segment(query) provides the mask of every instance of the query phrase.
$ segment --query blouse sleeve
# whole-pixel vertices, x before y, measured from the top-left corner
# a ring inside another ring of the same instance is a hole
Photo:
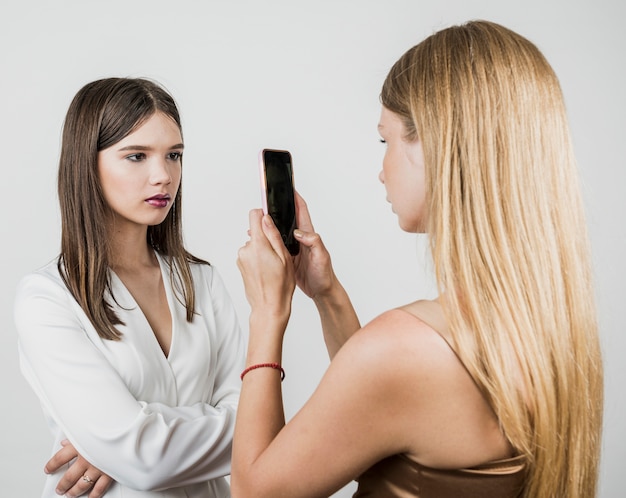
[[[217,354],[218,361],[214,393],[212,399],[212,405],[227,404],[236,407],[238,402],[241,384],[240,374],[245,366],[245,350],[247,342],[243,336],[241,330],[233,303],[220,275],[212,265],[208,280],[216,326],[216,330],[222,331]]]
[[[220,281],[214,281],[217,327],[228,327],[219,346],[217,388],[210,403],[199,403],[192,406],[170,407],[160,403],[148,403],[135,399],[118,373],[87,335],[76,311],[77,305],[62,283],[44,275],[35,273],[23,279],[18,288],[15,305],[15,319],[18,331],[20,360],[22,371],[48,413],[81,455],[121,484],[139,490],[157,490],[205,481],[230,473],[231,449],[238,395],[235,370],[243,361],[242,338],[232,304]]]

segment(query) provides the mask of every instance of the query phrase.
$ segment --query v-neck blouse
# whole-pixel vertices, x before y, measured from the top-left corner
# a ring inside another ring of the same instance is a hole
[[[117,296],[123,296],[123,299],[129,304],[124,308],[131,309],[137,309],[139,312],[137,318],[140,322],[142,315],[150,331],[154,332],[144,312],[140,307],[132,294],[114,270],[109,270],[111,290],[116,299],[122,299]],[[163,280],[167,304],[171,317],[171,333],[170,354],[173,345],[174,331],[176,323],[172,314],[174,309],[172,305],[172,299],[177,299],[172,294],[172,290],[171,285],[164,285],[172,282],[165,282],[169,274],[169,265],[165,262],[164,258],[155,251],[155,256],[157,260],[162,280]],[[169,357],[169,352],[166,356],[157,340],[157,344],[166,358]]]
[[[191,264],[196,296],[196,315],[191,323],[186,321],[186,309],[177,296],[170,275],[169,263],[158,255],[172,320],[172,340],[169,355],[165,356],[145,316],[120,279],[111,271],[111,295],[107,299],[123,323],[119,328],[123,335],[120,342],[102,339],[62,281],[55,261],[26,277],[19,283],[15,306],[15,318],[18,331],[20,363],[23,374],[39,398],[54,439],[51,455],[58,450],[63,439],[69,439],[82,456],[117,481],[106,493],[107,498],[187,497],[202,498],[229,496],[228,485],[222,476],[230,474],[231,447],[240,385],[238,376],[244,365],[245,343],[232,302],[216,269],[206,264]],[[56,497],[54,490],[65,469],[47,477],[42,498]]]

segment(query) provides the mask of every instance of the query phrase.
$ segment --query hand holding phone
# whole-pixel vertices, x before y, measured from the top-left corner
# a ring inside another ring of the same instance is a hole
[[[285,150],[263,149],[259,155],[259,162],[263,211],[271,216],[290,254],[295,255],[299,254],[299,244],[292,233],[297,227],[296,221],[295,194],[293,175],[292,160],[290,152]]]

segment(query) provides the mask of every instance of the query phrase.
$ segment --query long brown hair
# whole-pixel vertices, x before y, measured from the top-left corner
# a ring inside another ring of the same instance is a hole
[[[394,65],[384,83],[381,96],[382,105],[404,118],[408,140],[422,140],[426,168],[428,228],[435,273],[457,350],[499,418],[504,433],[515,448],[528,459],[528,477],[524,497],[590,498],[596,495],[603,405],[603,375],[593,292],[590,253],[577,172],[562,93],[556,75],[536,46],[521,36],[495,23],[477,21],[439,31],[405,53]]]
[[[119,142],[158,111],[170,117],[182,131],[180,116],[174,100],[161,86],[149,80],[138,78],[108,78],[89,83],[79,90],[69,108],[64,123],[58,175],[58,194],[60,202],[62,226],[61,251],[58,267],[65,284],[81,306],[100,336],[106,339],[121,339],[121,334],[115,326],[123,324],[107,300],[107,293],[113,299],[110,284],[107,220],[110,209],[104,198],[98,174],[98,152]],[[191,321],[194,313],[195,295],[189,262],[204,262],[188,253],[183,246],[181,215],[181,186],[166,218],[160,225],[148,227],[147,243],[169,260],[170,278],[187,310],[187,320]]]

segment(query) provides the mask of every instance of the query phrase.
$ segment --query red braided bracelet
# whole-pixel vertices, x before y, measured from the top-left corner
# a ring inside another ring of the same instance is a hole
[[[281,382],[285,377],[285,372],[281,365],[277,363],[263,363],[259,364],[256,364],[248,367],[241,373],[240,377],[242,381],[245,375],[249,372],[255,369],[262,368],[272,368],[280,371],[281,375]]]

